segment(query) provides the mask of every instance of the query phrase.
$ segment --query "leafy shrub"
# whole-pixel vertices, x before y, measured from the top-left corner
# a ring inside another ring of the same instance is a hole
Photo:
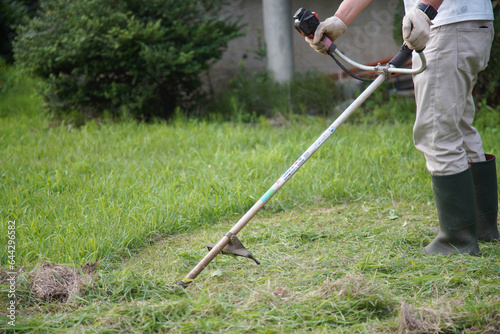
[[[7,67],[4,59],[0,58],[0,97],[6,91],[8,86],[8,82],[10,79],[10,74],[7,70]]]
[[[385,124],[398,123],[403,123],[414,120],[416,107],[414,99],[403,96],[397,94],[396,83],[386,81],[376,90],[368,98],[349,119],[349,122],[358,123],[381,123]],[[364,90],[368,85],[366,83],[362,85]]]
[[[215,97],[213,102],[209,107],[211,113],[220,115],[222,118],[246,122],[255,121],[259,116],[273,117],[279,114],[286,116],[290,114],[314,115],[327,116],[332,114],[336,111],[336,107],[341,100],[342,90],[333,77],[311,72],[306,74],[295,74],[293,79],[288,84],[281,84],[274,81],[271,74],[267,72],[261,73],[249,73],[242,67],[232,79],[227,87]]]
[[[500,5],[497,0],[494,10],[494,25],[495,35],[490,55],[490,58],[487,69],[479,74],[478,81],[475,88],[476,101],[484,101],[491,106],[500,106]]]
[[[491,107],[485,100],[478,102],[478,106],[476,109],[476,116],[474,120],[474,126],[479,129],[491,128],[495,129],[500,126],[500,105],[496,105],[495,107]]]
[[[147,0],[83,0],[79,1],[41,0],[39,16],[20,29],[18,38],[14,44],[15,58],[19,65],[45,80],[44,98],[49,108],[60,115],[71,113],[93,117],[108,113],[115,117],[126,113],[145,120],[155,117],[169,118],[176,106],[186,104],[201,85],[198,74],[209,67],[210,63],[220,58],[229,40],[239,35],[240,25],[218,18],[213,14],[223,5],[223,0],[203,1]]]
[[[394,41],[399,45],[403,43],[402,32],[402,21],[405,14],[404,2],[403,0],[399,0],[397,5],[395,11],[393,22],[393,27],[392,32]]]
[[[16,34],[16,26],[23,23],[28,17],[32,17],[35,13],[38,6],[38,1],[34,0],[0,0],[0,58],[4,58],[9,63],[13,62],[12,47],[12,41]]]

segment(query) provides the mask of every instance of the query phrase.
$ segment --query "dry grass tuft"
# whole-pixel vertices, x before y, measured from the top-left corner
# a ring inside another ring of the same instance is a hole
[[[480,328],[476,326],[471,327],[470,330],[471,333],[475,333],[475,332],[483,334],[500,334],[500,313],[497,313],[498,312],[500,312],[500,311],[498,311],[494,313],[496,313],[497,314],[492,314],[489,316],[484,316],[487,320],[488,324],[487,325]]]
[[[290,295],[289,291],[286,288],[280,287],[276,287],[272,292],[273,295],[277,297],[284,298]]]
[[[360,297],[369,295],[376,294],[376,290],[374,286],[368,282],[366,280],[363,276],[352,275],[348,275],[344,277],[336,280],[328,278],[324,281],[322,285],[315,293],[322,297],[331,296],[329,295],[335,294],[341,298],[357,296]]]
[[[90,262],[85,264],[81,266],[82,271],[86,274],[89,275],[93,275],[97,269],[98,265],[98,261],[97,260],[94,262]]]
[[[415,309],[410,305],[406,303],[401,303],[400,320],[400,333],[439,333],[439,317],[437,313],[433,310],[429,308],[423,308]]]
[[[7,282],[7,278],[9,277],[7,270],[1,270],[0,268],[0,284],[2,284],[6,282]]]
[[[95,271],[97,266],[97,262],[82,266],[82,274],[66,266],[49,263],[43,263],[31,273],[30,278],[31,292],[39,299],[45,301],[59,301],[64,303],[70,301],[75,296],[80,296],[84,294],[85,290],[92,282],[92,275]]]
[[[444,303],[439,306],[439,311],[432,308],[424,307],[415,308],[409,304],[403,302],[401,305],[399,329],[401,333],[424,334],[439,333],[453,325],[454,312],[457,305],[453,305],[458,302],[452,303]]]

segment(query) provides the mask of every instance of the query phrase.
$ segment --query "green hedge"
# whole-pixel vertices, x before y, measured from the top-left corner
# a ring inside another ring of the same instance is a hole
[[[201,85],[198,75],[214,61],[220,58],[229,41],[239,35],[240,27],[237,23],[219,18],[214,14],[223,4],[221,0],[212,1],[136,0],[82,0],[78,1],[42,0],[39,16],[20,29],[18,38],[14,44],[15,59],[22,68],[44,79],[45,83],[44,97],[48,107],[60,115],[70,113],[95,117],[106,113],[116,116],[131,114],[140,119],[149,119],[155,117],[169,118],[176,106],[181,106],[189,100]]]
[[[492,106],[500,106],[500,5],[497,0],[494,10],[494,17],[495,15],[494,23],[495,35],[490,55],[488,67],[485,71],[481,72],[478,78],[478,82],[476,86],[476,101],[483,101]]]
[[[33,17],[35,15],[38,8],[38,0],[0,0],[0,58],[2,58],[8,63],[12,63],[13,59],[12,46],[12,42],[16,35],[16,27],[24,23],[29,17]]]

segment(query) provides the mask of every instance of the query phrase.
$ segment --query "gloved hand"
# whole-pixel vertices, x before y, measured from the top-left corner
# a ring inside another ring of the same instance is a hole
[[[402,26],[402,32],[403,38],[405,42],[409,48],[415,50],[420,51],[424,49],[430,37],[430,26],[433,24],[427,15],[421,10],[417,8],[414,8],[405,15],[403,19]]]
[[[343,21],[339,18],[334,16],[328,18],[324,21],[319,24],[315,32],[313,39],[305,37],[306,42],[308,42],[313,49],[318,52],[324,54],[329,50],[321,40],[322,36],[325,35],[333,42],[347,30],[347,27]]]

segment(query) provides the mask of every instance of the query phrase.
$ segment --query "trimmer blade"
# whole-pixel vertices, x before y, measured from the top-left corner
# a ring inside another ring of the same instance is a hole
[[[260,265],[260,261],[259,261],[254,257],[252,253],[245,248],[241,242],[236,236],[236,235],[231,234],[229,243],[223,248],[221,252],[225,254],[232,254],[238,256],[246,257],[251,259],[255,261],[258,265]],[[209,251],[216,245],[211,243],[210,243],[206,243],[205,245],[208,249]]]

